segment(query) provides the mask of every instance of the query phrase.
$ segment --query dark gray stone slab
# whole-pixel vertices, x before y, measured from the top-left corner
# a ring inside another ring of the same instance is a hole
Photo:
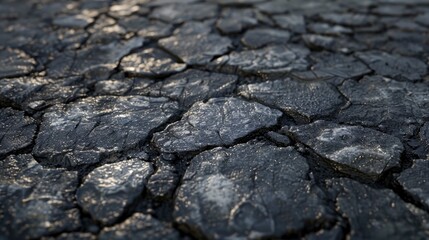
[[[429,93],[429,87],[425,84],[405,82],[400,82],[378,76],[374,76],[370,77],[366,76],[358,82],[352,81],[346,81],[339,89],[350,101],[350,105],[339,113],[339,121],[353,124],[358,124],[366,126],[376,127],[384,132],[401,137],[412,136],[418,127],[425,122],[425,118],[429,115],[429,111],[428,107],[429,101],[427,97]]]
[[[188,229],[198,236],[213,239],[243,239],[282,238],[288,234],[302,231],[310,222],[313,226],[323,223],[329,223],[332,219],[331,211],[326,205],[323,194],[307,177],[309,168],[304,158],[292,148],[283,148],[257,143],[255,144],[240,144],[228,149],[218,148],[204,152],[195,157],[188,168],[183,179],[183,184],[179,187],[175,205],[174,215],[176,223]],[[305,211],[295,211],[298,209],[305,209]]]
[[[168,240],[172,240],[181,239],[179,232],[172,228],[171,225],[160,221],[152,217],[152,216],[140,213],[136,213],[123,222],[114,226],[105,228],[100,232],[99,237],[100,240],[119,240],[123,239],[136,240],[142,239],[153,240],[163,239]]]
[[[120,18],[118,21],[118,25],[122,26],[129,32],[137,32],[139,36],[146,38],[155,39],[166,37],[170,36],[174,27],[170,24],[155,20],[150,20],[146,18],[137,15],[133,15],[125,18]]]
[[[316,22],[317,23],[312,23],[308,25],[308,27],[309,31],[310,31],[317,34],[334,35],[352,34],[353,32],[354,31],[350,28],[339,25],[332,25],[332,24]]]
[[[226,37],[222,37],[216,34],[204,34],[202,35],[177,35],[167,38],[162,39],[158,42],[160,46],[178,57],[184,62],[191,65],[201,65],[209,63],[215,56],[221,55],[227,52],[230,47],[232,47],[232,43],[230,39]]]
[[[364,14],[348,13],[323,13],[325,14],[320,14],[320,18],[324,21],[325,21],[336,24],[355,27],[363,26],[367,26],[372,24],[376,22],[377,18],[373,16]]]
[[[326,159],[331,163],[333,168],[339,171],[354,175],[361,175],[366,178],[374,180],[378,179],[385,171],[400,165],[400,158],[404,148],[400,140],[394,137],[375,130],[358,126],[354,126],[342,125],[324,121],[317,121],[311,124],[291,127],[289,131],[297,141],[301,142],[312,149],[315,153]]]
[[[9,78],[0,80],[0,105],[5,104],[11,105],[15,107],[24,109],[26,111],[31,112],[40,110],[58,103],[64,103],[86,96],[88,89],[83,86],[78,80],[78,78],[73,78],[53,79],[41,77],[21,77],[19,78]]]
[[[235,88],[238,77],[234,75],[215,73],[191,69],[170,77],[165,80],[156,83],[150,86],[143,91],[148,93],[152,96],[165,96],[176,100],[181,104],[188,107],[198,101],[206,100],[215,97],[221,97],[226,95],[232,93]]]
[[[414,160],[412,166],[401,173],[397,180],[404,190],[410,194],[415,199],[420,203],[429,208],[429,181],[428,177],[429,173],[429,160],[420,159],[418,160]]]
[[[95,21],[92,17],[84,15],[85,14],[79,14],[77,15],[67,15],[59,16],[54,19],[53,20],[53,24],[60,27],[80,28],[84,28],[93,22]]]
[[[151,164],[137,159],[133,159],[104,165],[95,169],[85,177],[83,183],[76,192],[77,203],[81,206],[83,210],[87,212],[96,220],[104,224],[112,224],[120,218],[127,207],[135,201],[142,193],[145,187],[147,180],[153,171]]]
[[[330,115],[338,109],[343,104],[343,100],[339,92],[331,85],[322,81],[303,81],[288,79],[271,81],[254,84],[244,85],[239,88],[239,94],[247,98],[254,99],[263,103],[283,110],[283,111],[299,120],[308,120]]]
[[[120,65],[124,72],[132,75],[141,76],[145,76],[158,77],[167,75],[183,71],[186,67],[186,64],[178,63],[172,59],[169,55],[162,51],[158,49],[154,48],[150,48],[144,50],[144,51],[128,55],[123,58]]]
[[[36,63],[34,59],[24,52],[20,50],[8,48],[4,49],[0,49],[0,78],[10,77],[14,77],[18,76],[25,75],[33,71]]]
[[[289,12],[292,13],[297,13],[304,14],[310,16],[316,15],[322,13],[327,13],[331,12],[340,11],[341,9],[338,4],[336,4],[331,1],[327,0],[311,1],[291,0],[286,1],[284,0],[274,0],[272,1],[265,1],[262,3],[256,5],[257,8],[266,13],[271,14],[277,14]]]
[[[77,51],[71,51],[62,53],[57,56],[48,64],[47,69],[48,76],[55,78],[85,75],[92,78],[99,79],[107,79],[115,68],[117,67],[121,58],[128,54],[132,49],[141,47],[143,43],[143,39],[139,37],[136,37],[125,41],[115,42],[104,45],[97,44]]]
[[[30,117],[24,116],[24,112],[19,111],[9,108],[0,109],[0,157],[3,157],[12,152],[15,152],[30,146],[32,144],[34,135],[35,135],[37,126],[34,120]]]
[[[60,105],[50,110],[44,115],[43,120],[33,153],[48,164],[63,166],[72,166],[96,163],[104,157],[124,151],[142,144],[153,130],[163,124],[177,112],[178,103],[169,101],[164,98],[151,98],[138,96],[114,97],[102,97],[88,98],[66,105]]]
[[[150,17],[152,18],[159,19],[166,22],[177,23],[181,23],[192,20],[196,20],[199,21],[215,17],[217,16],[218,6],[214,4],[206,3],[197,3],[191,4],[181,3],[179,4],[172,4],[163,6],[156,8],[151,12]]]
[[[147,184],[147,188],[150,193],[155,197],[161,199],[166,199],[171,198],[174,194],[180,180],[180,176],[174,165],[162,162],[164,163],[158,163],[158,167],[156,172],[151,176]]]
[[[166,129],[161,132],[154,134],[153,142],[160,148],[162,152],[179,152],[194,151],[211,146],[228,145],[232,144],[237,140],[257,130],[270,127],[276,124],[278,118],[282,115],[280,111],[272,109],[258,103],[252,103],[236,98],[213,98],[206,102],[198,102],[191,107],[181,120],[169,125]]]
[[[206,35],[211,33],[212,29],[213,21],[207,20],[209,21],[201,21],[203,22],[195,21],[191,21],[184,23],[178,27],[174,30],[174,35]]]
[[[269,46],[255,50],[246,50],[239,52],[233,52],[228,55],[216,59],[214,63],[226,69],[235,69],[247,73],[259,74],[286,73],[296,70],[305,70],[309,65],[306,58],[309,53],[309,50],[302,46],[289,44],[291,45],[279,45]]]
[[[5,239],[33,239],[56,234],[66,231],[76,231],[80,226],[80,218],[78,209],[74,206],[74,197],[73,193],[76,189],[78,185],[78,180],[77,173],[60,169],[48,169],[43,167],[34,160],[31,155],[11,155],[0,162],[0,238]]]
[[[347,56],[342,54],[336,53],[338,54],[334,54],[327,52],[323,52],[321,53],[316,53],[310,56],[316,63],[311,69],[320,72],[326,73],[335,76],[343,78],[354,78],[362,76],[371,73],[371,69],[370,69],[363,63],[359,60],[352,56]]]
[[[417,81],[422,79],[422,77],[426,75],[428,66],[423,62],[417,58],[400,56],[378,51],[371,51],[367,52],[357,53],[356,56],[366,63],[369,67],[373,69],[377,74],[401,80],[401,79],[413,81]]]
[[[290,30],[297,33],[305,33],[306,31],[306,23],[303,15],[299,14],[290,14],[286,15],[277,15],[273,17],[276,24],[282,28]]]
[[[367,47],[361,43],[357,42],[351,38],[345,37],[337,37],[329,36],[314,34],[303,34],[302,38],[307,46],[311,49],[316,50],[325,50],[344,53],[352,53],[358,51],[364,51]]]
[[[374,189],[349,179],[339,179],[333,180],[329,188],[336,192],[336,203],[337,209],[348,221],[350,225],[350,239],[408,239],[424,239],[428,238],[427,227],[421,217],[421,212],[415,209],[411,205],[405,203],[392,191],[388,189]]]
[[[72,233],[64,233],[58,236],[52,237],[43,237],[42,240],[77,240],[75,239],[84,240],[95,240],[97,239],[96,236],[90,233],[74,232]]]
[[[259,48],[265,46],[269,44],[286,44],[288,41],[290,37],[290,33],[287,31],[275,29],[265,28],[255,28],[257,29],[252,29],[247,31],[244,35],[241,41],[244,45],[250,48]]]
[[[258,13],[256,10],[249,8],[223,8],[221,14],[220,18],[216,21],[216,27],[223,33],[227,34],[234,33],[238,33],[249,27],[256,26],[258,23]]]

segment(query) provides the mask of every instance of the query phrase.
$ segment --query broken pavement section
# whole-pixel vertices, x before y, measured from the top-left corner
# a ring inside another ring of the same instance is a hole
[[[132,203],[143,193],[147,180],[153,172],[152,164],[136,159],[133,159],[104,165],[95,169],[85,177],[83,183],[76,192],[77,203],[96,220],[104,224],[109,225],[115,223]]]
[[[39,163],[35,161],[31,155],[11,155],[0,162],[0,223],[0,238],[5,239],[33,239],[42,237],[76,230],[81,226],[79,210],[75,206],[74,192],[78,185],[78,177],[77,172],[60,169],[49,169],[42,167]]]
[[[182,152],[195,151],[212,146],[221,146],[233,144],[237,140],[260,129],[272,127],[277,124],[277,120],[282,114],[279,110],[272,109],[258,103],[252,103],[236,98],[214,98],[205,102],[196,102],[184,115],[181,120],[170,125],[161,132],[154,134],[153,142],[163,152]]]
[[[129,149],[137,147],[145,142],[150,133],[155,129],[165,123],[178,112],[178,104],[165,98],[153,98],[138,96],[116,97],[104,96],[102,97],[91,97],[66,105],[57,105],[44,114],[40,132],[37,138],[33,154],[46,164],[65,167],[97,163],[104,157],[113,155]]]
[[[295,80],[287,78],[285,79],[245,85],[239,87],[239,94],[247,98],[261,102],[265,104],[282,110],[296,119],[299,120],[309,121],[321,117],[331,115],[343,105],[344,101],[340,93],[331,85],[322,81],[305,81]]]
[[[372,129],[356,126],[341,125],[324,121],[317,121],[308,125],[303,125],[290,127],[288,131],[290,132],[293,138],[312,149],[316,154],[326,159],[335,170],[348,174],[360,176],[372,180],[376,180],[386,171],[394,167],[399,167],[400,163],[400,158],[404,148],[400,140],[394,137]]]
[[[281,238],[298,233],[306,229],[330,224],[333,220],[332,210],[327,207],[323,192],[310,181],[307,176],[309,169],[305,159],[291,147],[282,148],[260,143],[240,144],[230,148],[216,148],[202,153],[193,158],[186,172],[176,198],[174,215],[176,223],[183,229],[187,229],[197,236],[212,239],[244,239]]]
[[[411,205],[406,203],[393,192],[389,189],[375,189],[350,179],[342,178],[332,180],[327,184],[330,190],[335,196],[337,210],[350,225],[350,239],[393,239],[397,240],[406,239],[427,239],[429,236],[427,225],[428,218],[424,216],[425,213]]]
[[[30,146],[32,144],[34,135],[35,135],[37,127],[35,120],[30,117],[24,115],[24,112],[19,111],[9,108],[0,109],[0,159],[4,157],[8,154],[18,151]]]

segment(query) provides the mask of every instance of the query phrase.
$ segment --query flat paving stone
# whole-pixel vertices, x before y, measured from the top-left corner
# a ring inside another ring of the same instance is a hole
[[[325,21],[336,24],[355,27],[369,25],[373,23],[377,20],[376,17],[369,15],[360,14],[346,13],[324,13],[326,14],[321,14],[320,17],[323,21]]]
[[[366,50],[366,46],[358,42],[353,39],[346,37],[340,37],[328,36],[317,34],[303,34],[302,37],[305,43],[310,49],[319,51],[320,50],[325,50],[349,54],[354,52]]]
[[[59,103],[63,103],[87,96],[88,89],[83,84],[79,83],[79,79],[75,77],[58,79],[53,79],[42,77],[20,77],[18,78],[6,78],[0,80],[0,105],[4,104],[23,109],[28,112],[34,112]]]
[[[94,22],[94,19],[88,16],[86,16],[82,14],[77,14],[79,15],[72,15],[66,16],[68,15],[60,16],[56,17],[53,21],[53,24],[57,26],[63,27],[78,28],[83,28]]]
[[[429,205],[426,191],[427,159],[429,155],[429,0],[161,0],[77,0],[71,1],[1,0],[0,5],[0,240],[7,239],[211,239],[429,239]]]
[[[197,3],[191,4],[181,3],[179,4],[171,5],[167,5],[156,8],[153,11],[150,15],[151,18],[159,19],[166,22],[176,23],[182,23],[186,21],[193,20],[202,20],[215,17],[218,11],[218,6],[214,4],[206,3]]]
[[[141,92],[146,93],[152,96],[162,96],[171,98],[177,101],[184,106],[189,107],[198,101],[201,101],[216,97],[221,97],[230,94],[234,91],[238,77],[234,75],[215,73],[191,69],[184,72],[172,76],[160,82],[158,82],[148,87]]]
[[[315,224],[332,221],[332,211],[326,207],[324,196],[320,189],[306,178],[309,168],[304,158],[292,148],[282,148],[259,143],[254,144],[240,144],[230,148],[216,148],[197,155],[192,161],[186,172],[176,198],[174,215],[176,223],[193,232],[198,236],[213,239],[241,239],[282,238],[288,234],[301,231],[310,221]],[[305,209],[305,211],[294,211],[294,209]]]
[[[317,121],[308,125],[294,126],[288,130],[296,140],[311,148],[314,152],[330,162],[335,170],[354,175],[360,175],[365,178],[376,180],[386,171],[394,167],[400,167],[400,158],[404,148],[400,140],[397,138],[372,129],[356,126],[342,125],[324,121]]]
[[[137,32],[138,35],[144,38],[155,39],[167,37],[171,35],[173,30],[172,24],[166,23],[156,20],[150,20],[144,17],[134,15],[124,18],[120,18],[118,21],[118,25],[122,26],[129,32]]]
[[[86,74],[95,78],[108,78],[110,75],[113,69],[117,67],[121,58],[127,55],[132,49],[141,47],[143,43],[143,39],[139,37],[136,37],[129,40],[121,42],[114,42],[104,45],[96,45],[76,51],[65,52],[57,56],[48,64],[47,69],[48,76],[54,78],[76,76]]]
[[[81,225],[79,212],[74,203],[74,197],[73,193],[76,189],[78,185],[78,179],[77,172],[70,171],[66,171],[62,169],[48,169],[43,167],[29,154],[23,155],[11,155],[0,162],[0,207],[0,234],[0,238],[7,239],[33,239],[56,234],[67,231],[75,231],[79,229]]]
[[[354,78],[362,76],[371,73],[371,69],[370,69],[362,62],[354,57],[341,54],[334,54],[326,52],[321,52],[323,53],[318,53],[311,55],[311,59],[317,63],[310,68],[314,71],[322,72],[333,76],[337,76],[343,78]]]
[[[259,21],[258,16],[258,12],[251,8],[223,8],[221,12],[220,18],[216,21],[216,27],[223,33],[227,34],[234,33],[238,33],[242,31],[247,28],[257,25]],[[235,4],[238,1],[234,1]]]
[[[236,98],[213,98],[206,102],[197,102],[187,111],[180,121],[170,124],[166,129],[161,132],[154,134],[153,142],[163,152],[181,152],[194,151],[211,146],[228,145],[232,144],[237,140],[249,134],[262,128],[267,128],[276,124],[278,118],[282,115],[280,111],[272,109],[258,103],[252,103]]]
[[[76,192],[77,203],[81,206],[84,211],[89,213],[94,219],[104,224],[112,224],[120,218],[128,206],[132,204],[138,197],[142,195],[146,183],[149,176],[153,173],[153,169],[150,163],[135,159],[132,159],[116,163],[106,164],[95,169],[86,176],[82,184]]]
[[[245,85],[239,87],[239,94],[247,98],[256,100],[268,105],[278,108],[284,111],[288,114],[299,120],[308,120],[330,115],[340,107],[344,102],[339,92],[334,87],[327,83],[322,81],[312,81],[310,82],[288,79],[283,80],[269,81],[261,83]]]
[[[252,29],[247,31],[244,35],[241,41],[244,45],[250,48],[259,48],[269,44],[283,44],[287,43],[290,37],[290,33],[288,31],[284,31],[275,29],[264,28],[260,28],[258,29]]]
[[[296,70],[306,70],[309,64],[306,58],[310,51],[304,47],[297,45],[274,45],[255,50],[246,50],[239,52],[233,52],[228,55],[219,58],[215,60],[215,64],[223,67],[221,68],[238,70],[247,73],[261,74],[280,73],[287,73]]]
[[[297,33],[305,33],[306,31],[306,25],[305,20],[303,15],[299,14],[290,14],[286,15],[277,15],[273,17],[276,24],[280,26],[282,28],[290,30]]]
[[[184,62],[190,65],[200,65],[209,63],[215,56],[221,55],[227,52],[230,47],[232,47],[232,43],[230,39],[226,37],[222,37],[216,34],[206,34],[202,35],[178,35],[167,38],[162,39],[158,42],[161,47],[167,50],[179,58]]]
[[[353,32],[354,31],[350,28],[339,25],[334,25],[326,23],[314,23],[308,25],[309,31],[310,31],[317,34],[333,35],[352,34]]]
[[[168,224],[161,222],[149,215],[144,214],[140,213],[136,213],[122,223],[111,227],[108,227],[102,230],[98,238],[102,240],[120,239],[124,239],[136,240],[141,239],[156,240],[161,239],[172,240],[181,239],[179,232],[174,229]]]
[[[183,71],[186,67],[186,64],[178,63],[172,59],[169,55],[162,51],[158,49],[154,48],[150,48],[141,52],[125,56],[121,61],[121,67],[126,73],[137,76],[147,76],[158,77],[175,73]]]
[[[415,84],[408,82],[401,82],[379,76],[366,76],[358,82],[349,80],[344,83],[339,89],[350,102],[350,105],[339,113],[339,121],[354,124],[358,124],[372,127],[376,127],[387,133],[402,137],[411,136],[416,131],[417,125],[423,124],[425,117],[429,114],[427,106],[429,101],[427,97],[429,93],[429,87],[425,84]]]
[[[394,192],[388,189],[374,189],[350,179],[341,178],[333,181],[329,187],[335,191],[337,210],[341,213],[343,217],[347,218],[351,228],[349,235],[351,239],[402,239],[407,238],[420,239],[424,239],[428,237],[427,228],[421,216],[422,213],[401,200]],[[371,207],[368,207],[368,203],[371,203]]]
[[[151,98],[138,96],[118,97],[103,96],[103,97],[88,98],[66,105],[60,105],[50,110],[44,115],[40,131],[38,135],[33,153],[48,164],[63,166],[73,166],[97,163],[104,157],[135,147],[143,143],[153,130],[163,124],[177,112],[178,104],[163,98]]]
[[[397,179],[402,188],[411,195],[419,202],[423,204],[427,207],[429,207],[429,179],[427,178],[429,171],[429,161],[425,159],[419,159],[413,161],[413,165],[409,168],[403,171]]]
[[[8,48],[4,49],[0,49],[0,67],[1,65],[0,74],[0,78],[21,76],[25,75],[33,71],[36,63],[34,59],[24,52],[20,50]]]
[[[409,57],[403,57],[398,55],[394,55],[383,52],[362,52],[355,55],[363,61],[378,74],[384,76],[394,78],[400,80],[402,79],[412,81],[417,81],[422,79],[422,77],[426,75],[428,66],[423,62],[415,58]]]
[[[19,111],[9,108],[0,109],[0,157],[3,157],[10,153],[18,151],[30,146],[33,141],[33,137],[35,136],[37,125],[34,119],[30,117],[24,115],[24,112]]]

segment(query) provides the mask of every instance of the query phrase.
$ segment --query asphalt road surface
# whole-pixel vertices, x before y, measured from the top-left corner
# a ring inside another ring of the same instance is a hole
[[[300,239],[312,240],[337,239],[429,239],[429,0],[423,0],[205,0],[1,0],[0,5],[0,239]]]

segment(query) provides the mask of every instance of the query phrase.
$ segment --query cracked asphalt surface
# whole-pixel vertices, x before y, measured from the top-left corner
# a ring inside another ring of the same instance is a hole
[[[0,239],[308,239],[429,239],[429,0],[423,0],[160,0],[1,0],[0,5]]]

